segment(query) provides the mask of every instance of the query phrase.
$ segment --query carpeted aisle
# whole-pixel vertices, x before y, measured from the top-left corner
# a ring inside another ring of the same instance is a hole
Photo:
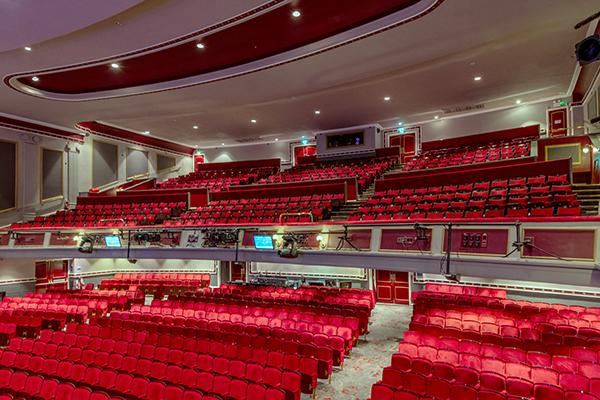
[[[317,399],[324,400],[365,400],[369,398],[372,384],[380,379],[383,368],[391,364],[391,356],[396,350],[403,333],[408,327],[413,307],[398,305],[378,304],[373,311],[371,319],[370,333],[366,336],[366,340],[361,340],[353,350],[351,358],[346,359],[343,370],[334,370],[332,383],[319,382],[317,393]],[[302,399],[310,399],[309,395],[303,395]]]

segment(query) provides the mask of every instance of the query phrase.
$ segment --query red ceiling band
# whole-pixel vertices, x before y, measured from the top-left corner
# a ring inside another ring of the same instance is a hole
[[[8,128],[40,135],[48,136],[61,139],[65,139],[82,143],[84,142],[84,136],[80,134],[57,128],[47,126],[32,122],[17,119],[5,116],[0,116],[0,125]]]
[[[151,52],[146,49],[141,52],[121,55],[103,61],[51,70],[40,71],[18,78],[19,82],[31,87],[48,92],[67,94],[78,94],[120,89],[181,79],[221,70],[259,60],[313,43],[376,20],[416,4],[420,0],[395,0],[383,1],[345,0],[342,6],[338,0],[322,0],[318,1],[300,0],[279,6],[280,1],[273,1],[246,14],[255,15],[251,18],[244,14],[217,26],[178,39],[179,43],[174,45],[172,41],[153,48]],[[295,11],[300,11],[301,15],[295,18],[291,15]],[[35,75],[41,79],[35,82],[31,78]],[[195,45],[201,42],[204,47],[200,49]],[[119,64],[114,68],[110,67],[113,62]],[[199,39],[190,41],[191,36]],[[219,30],[224,24],[226,28]]]
[[[163,151],[166,151],[182,155],[190,156],[194,153],[195,149],[192,147],[172,142],[162,139],[140,134],[134,132],[93,121],[85,121],[77,124],[76,127],[89,133],[135,144],[141,145]]]

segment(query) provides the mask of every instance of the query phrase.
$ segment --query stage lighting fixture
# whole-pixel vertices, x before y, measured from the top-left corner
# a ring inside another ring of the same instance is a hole
[[[86,235],[82,235],[79,237],[78,250],[78,251],[82,253],[89,254],[93,253],[94,248],[95,238],[94,236]]]
[[[138,244],[143,244],[160,243],[161,241],[161,234],[158,232],[135,232],[133,238]]]
[[[587,37],[580,42],[576,44],[576,57],[580,64],[583,65],[589,64],[594,62],[600,60],[600,36],[598,34]]]
[[[228,248],[233,246],[238,243],[238,230],[234,229],[220,229],[211,228],[207,229],[203,229],[201,232],[204,234],[202,246],[210,248]]]
[[[300,243],[303,239],[302,235],[296,235],[292,233],[288,233],[282,236],[282,243],[280,248],[277,253],[280,257],[285,258],[297,258],[299,254]]]
[[[422,225],[418,223],[415,223],[414,228],[415,230],[416,240],[421,241],[428,241],[429,239],[427,233],[427,229]]]
[[[447,280],[452,282],[459,283],[461,282],[461,275],[459,274],[448,274],[444,276]]]

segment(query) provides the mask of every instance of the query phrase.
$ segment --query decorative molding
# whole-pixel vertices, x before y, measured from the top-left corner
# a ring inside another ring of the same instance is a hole
[[[77,128],[90,134],[107,138],[135,145],[139,145],[156,150],[179,155],[190,156],[194,153],[195,148],[163,139],[144,135],[131,131],[95,121],[84,121],[76,124]]]
[[[84,135],[66,130],[41,124],[40,123],[14,118],[5,114],[0,114],[0,126],[22,132],[31,133],[36,135],[40,135],[82,143],[84,142]]]
[[[408,23],[427,15],[446,0],[421,0],[412,2],[407,0],[405,8],[355,27],[350,27],[340,33],[333,33],[330,37],[289,50],[283,50],[277,54],[250,61],[242,61],[231,66],[179,78],[166,78],[154,82],[134,84],[127,86],[104,90],[100,89],[69,93],[45,91],[41,85],[37,88],[27,83],[23,83],[21,79],[33,76],[80,69],[133,58],[134,56],[143,57],[143,53],[151,54],[163,50],[168,50],[179,45],[184,45],[225,25],[236,25],[241,18],[247,20],[267,12],[262,12],[265,7],[275,8],[285,4],[280,1],[273,1],[248,12],[251,16],[235,17],[231,20],[156,46],[130,53],[85,63],[44,70],[8,75],[4,79],[5,84],[18,91],[33,96],[65,101],[85,101],[106,98],[132,96],[146,93],[170,90],[224,80],[268,69],[293,62],[332,50]]]

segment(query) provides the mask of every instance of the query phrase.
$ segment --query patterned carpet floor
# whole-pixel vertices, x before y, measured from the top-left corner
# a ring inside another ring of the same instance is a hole
[[[334,369],[331,385],[324,381],[320,381],[317,388],[316,398],[322,400],[365,400],[369,398],[372,384],[381,379],[381,375],[383,368],[391,364],[391,355],[396,351],[403,334],[408,328],[413,307],[399,305],[377,304],[371,318],[370,333],[361,339],[358,344],[353,350],[350,358],[346,359],[343,370]],[[303,395],[302,400],[308,400],[311,396]]]

